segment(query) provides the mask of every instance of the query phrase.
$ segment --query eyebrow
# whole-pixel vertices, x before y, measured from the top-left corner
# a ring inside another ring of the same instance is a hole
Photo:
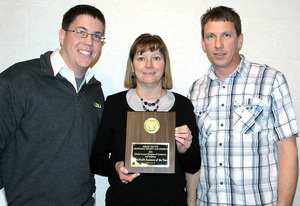
[[[80,26],[75,28],[76,29],[81,29],[87,31],[88,31],[88,29],[84,27]],[[94,33],[92,34],[99,34],[103,35],[103,33],[98,31],[97,31]]]
[[[214,35],[221,34],[225,34],[229,33],[229,34],[234,32],[232,31],[224,30],[226,31],[218,32],[208,32],[203,34],[206,35]]]

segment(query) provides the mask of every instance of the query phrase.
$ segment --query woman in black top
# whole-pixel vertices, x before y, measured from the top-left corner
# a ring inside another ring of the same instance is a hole
[[[126,206],[146,206],[150,205],[159,206],[171,205],[186,206],[187,202],[185,173],[196,173],[200,167],[200,158],[198,138],[198,133],[192,104],[186,97],[169,91],[172,87],[172,80],[168,50],[161,38],[157,35],[143,34],[136,39],[130,50],[125,78],[125,86],[128,90],[107,97],[102,121],[97,138],[94,144],[90,162],[92,172],[108,177],[110,185],[106,194],[106,205],[111,206],[119,205]],[[175,174],[138,174],[140,173],[129,174],[127,168],[124,167],[126,134],[127,111],[172,111],[176,112],[176,120],[175,139],[176,143],[175,166]]]

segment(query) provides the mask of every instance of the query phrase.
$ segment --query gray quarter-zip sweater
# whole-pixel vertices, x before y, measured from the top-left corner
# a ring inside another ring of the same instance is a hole
[[[15,64],[0,74],[0,188],[4,187],[9,205],[26,206],[64,206],[94,205],[92,195],[95,190],[94,177],[90,171],[89,160],[91,150],[102,116],[104,98],[100,82],[93,77],[77,94],[71,83],[59,75],[54,76],[50,61],[51,52],[47,52],[38,59],[31,60]]]

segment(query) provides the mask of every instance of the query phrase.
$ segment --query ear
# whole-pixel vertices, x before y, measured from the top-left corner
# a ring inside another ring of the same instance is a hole
[[[242,32],[238,38],[238,46],[239,50],[241,50],[243,43],[243,35]]]
[[[206,53],[206,49],[204,40],[202,39],[204,38],[201,38],[201,42],[203,51]]]
[[[59,41],[61,46],[62,46],[66,35],[66,31],[62,29],[60,29],[59,32]]]

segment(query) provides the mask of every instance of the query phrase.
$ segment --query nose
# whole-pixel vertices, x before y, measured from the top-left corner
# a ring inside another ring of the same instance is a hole
[[[215,40],[215,47],[218,48],[222,48],[223,46],[223,42],[221,37],[217,37]]]
[[[147,59],[146,66],[147,68],[151,68],[152,66],[152,59],[150,58],[151,59]]]
[[[84,43],[88,45],[92,45],[93,41],[92,36],[93,35],[89,34],[88,35],[85,39]]]

